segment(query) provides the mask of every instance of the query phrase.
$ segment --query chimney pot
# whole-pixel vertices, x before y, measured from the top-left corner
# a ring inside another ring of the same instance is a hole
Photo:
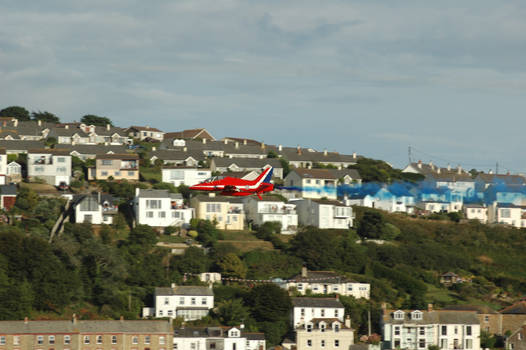
[[[303,277],[307,277],[308,275],[308,271],[306,266],[303,266],[301,272],[301,276]]]
[[[121,322],[124,321],[124,316],[122,315],[121,314],[120,319]]]
[[[328,155],[328,154],[327,150],[325,149],[323,153],[325,157],[326,156]]]
[[[207,139],[205,138],[203,138],[202,141],[203,144],[206,144],[207,143]]]
[[[351,328],[351,320],[349,315],[347,315],[345,319],[345,324],[346,328]]]
[[[77,323],[77,315],[74,313],[72,316],[72,323],[75,324]]]
[[[38,126],[41,126],[42,124],[42,120],[38,120]]]
[[[239,142],[235,142],[235,148],[238,149],[239,147]]]
[[[245,138],[243,141],[244,146],[245,145],[247,145],[247,141]]]
[[[264,149],[265,149],[265,143],[261,143],[261,148]]]
[[[156,151],[156,147],[154,145],[152,148],[152,151]]]
[[[224,139],[224,144],[227,145],[228,143],[228,139]]]
[[[278,147],[278,151],[280,151],[281,153],[282,149],[282,145],[279,145]]]
[[[428,306],[428,312],[432,312],[433,310],[433,304],[429,303]]]
[[[106,128],[109,132],[110,128],[110,126],[109,122],[106,126]]]
[[[183,152],[187,152],[187,147],[183,147]]]
[[[353,151],[352,156],[355,160],[357,158],[357,154],[358,153],[354,152]]]
[[[27,316],[24,318],[24,324],[28,324],[29,320]]]

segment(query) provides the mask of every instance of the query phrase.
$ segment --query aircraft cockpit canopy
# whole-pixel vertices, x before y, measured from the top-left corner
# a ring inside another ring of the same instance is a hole
[[[226,177],[224,176],[214,176],[209,178],[204,181],[206,183],[208,183],[224,179]]]

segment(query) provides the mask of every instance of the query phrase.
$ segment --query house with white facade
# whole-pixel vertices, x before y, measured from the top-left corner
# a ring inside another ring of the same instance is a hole
[[[73,206],[75,213],[75,223],[107,224],[113,224],[115,215],[118,214],[118,206],[115,199],[110,194],[102,194],[101,192],[87,195],[78,195],[73,200]]]
[[[129,136],[142,141],[142,140],[149,139],[159,141],[163,141],[164,135],[165,133],[159,129],[148,126],[132,126],[127,129],[126,130]]]
[[[506,203],[499,203],[495,202],[488,207],[488,223],[495,223],[512,226],[518,228],[522,228],[526,227],[526,206],[520,206],[512,204]]]
[[[463,202],[456,202],[433,200],[429,200],[427,201],[418,201],[416,204],[416,208],[420,210],[423,214],[438,213],[448,213],[461,211],[463,206]]]
[[[207,179],[211,177],[211,170],[209,169],[193,167],[175,166],[166,166],[161,169],[162,173],[162,182],[169,183],[177,187],[181,185],[192,186],[202,182]]]
[[[431,306],[428,310],[388,310],[384,309],[381,321],[383,345],[383,349],[396,349],[423,350],[427,349],[432,345],[440,347],[440,349],[451,350],[455,349],[474,350],[480,350],[480,322],[475,311],[463,311],[433,310]]]
[[[348,315],[344,322],[343,322],[336,318],[315,318],[295,328],[295,349],[301,349],[325,350],[328,349],[353,349],[351,347],[354,343],[354,331],[351,327],[350,317]]]
[[[352,207],[346,205],[338,201],[334,200],[308,199],[301,199],[297,200],[291,200],[290,203],[296,204],[296,211],[298,215],[298,223],[304,226],[313,226],[322,229],[347,229],[353,226],[354,218]]]
[[[292,312],[291,322],[293,327],[295,328],[305,324],[315,319],[336,319],[343,323],[344,317],[345,309],[342,303],[336,298],[319,298],[301,297],[291,298],[293,307],[291,312]]]
[[[0,185],[4,185],[9,182],[7,179],[8,173],[7,175],[8,170],[7,163],[7,156],[6,151],[4,148],[0,148]]]
[[[473,203],[474,204],[464,204],[463,209],[464,217],[469,220],[477,220],[482,223],[484,223],[484,224],[488,222],[488,208],[486,205]]]
[[[221,273],[215,272],[204,272],[199,274],[199,278],[201,282],[204,282],[210,284],[219,283],[223,280],[222,279]]]
[[[138,224],[147,225],[154,227],[158,227],[179,226],[188,225],[193,217],[193,209],[186,206],[183,199],[182,195],[178,193],[171,193],[167,190],[144,189],[136,188],[134,203],[134,210],[136,219]]]
[[[172,287],[156,287],[154,293],[154,308],[143,308],[143,317],[149,317],[160,318],[165,317],[174,318],[178,317],[182,318],[186,321],[198,320],[208,315],[210,309],[214,308],[214,296],[212,288],[205,286],[180,286],[172,285]]]
[[[255,333],[245,332],[243,324],[238,327],[226,327],[222,326],[206,327],[183,327],[174,329],[173,350],[211,350],[215,349],[220,350],[266,350],[266,341],[263,333]]]
[[[283,202],[280,198],[273,196],[265,196],[260,200],[252,196],[250,196],[245,198],[245,208],[247,220],[258,226],[266,222],[279,222],[281,225],[281,233],[286,234],[291,234],[297,232],[298,222],[298,216],[295,209],[296,205],[292,202]]]
[[[198,195],[191,198],[191,207],[195,209],[195,214],[197,219],[205,220],[209,220],[216,223],[216,228],[227,230],[241,230],[244,228],[245,220],[245,214],[243,200],[237,197],[217,196],[211,192],[208,196],[204,195]]]
[[[292,197],[296,197],[318,199],[324,198],[337,200],[337,183],[338,179],[329,169],[305,169],[299,168],[291,171],[289,173],[284,180],[284,185],[287,187],[291,187],[297,189],[287,194]]]
[[[37,149],[35,150],[29,150],[27,157],[27,176],[32,181],[39,179],[43,180],[47,183],[56,186],[64,183],[69,185],[71,176],[71,157],[66,151],[55,149]]]
[[[309,271],[304,265],[300,274],[289,279],[283,286],[288,290],[294,289],[301,294],[304,295],[309,291],[314,294],[334,294],[346,296],[352,296],[357,299],[363,298],[368,300],[370,297],[370,283],[362,283],[355,281],[331,271]]]
[[[283,178],[283,167],[278,158],[229,158],[226,157],[222,158],[212,158],[210,161],[210,169],[214,172],[216,171],[222,173],[229,172],[252,171],[258,171],[269,166],[273,166],[273,177],[281,179]]]

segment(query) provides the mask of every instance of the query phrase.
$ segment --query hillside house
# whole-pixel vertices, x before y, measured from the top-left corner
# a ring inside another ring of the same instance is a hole
[[[196,219],[209,220],[217,223],[216,227],[220,229],[229,230],[240,230],[244,229],[245,219],[245,214],[243,202],[241,198],[221,196],[216,196],[212,192],[209,196],[203,195],[198,195],[190,199],[191,207],[195,209]]]
[[[245,200],[246,215],[247,219],[256,225],[261,225],[266,222],[279,222],[281,225],[281,233],[286,234],[291,234],[297,232],[298,222],[298,216],[295,209],[295,204],[284,202],[277,197],[273,196],[264,196],[261,201],[253,196],[248,196]]]
[[[66,151],[55,149],[37,149],[35,150],[29,150],[27,157],[27,174],[29,179],[33,181],[40,179],[51,185],[57,186],[63,183],[69,185],[71,176],[71,157]]]
[[[288,196],[296,197],[318,199],[322,198],[333,199],[333,200],[337,199],[337,183],[338,179],[329,169],[294,169],[284,178],[284,185],[287,187],[291,187],[297,189],[296,191],[292,191]]]
[[[322,229],[347,229],[353,226],[354,219],[352,207],[346,205],[338,201],[334,200],[306,199],[301,199],[297,200],[291,200],[290,203],[295,204],[299,224],[306,226],[313,226]]]
[[[116,180],[139,181],[139,156],[136,154],[98,154],[95,159],[95,167],[88,169],[88,180],[107,180],[111,179]]]
[[[118,208],[117,201],[110,194],[102,194],[101,192],[87,195],[79,195],[73,198],[73,206],[75,213],[75,223],[107,224],[114,224],[114,216],[118,214]]]
[[[167,190],[142,189],[136,188],[134,203],[135,216],[138,224],[164,228],[170,226],[185,226],[189,225],[190,221],[193,217],[194,210],[184,205],[184,201],[182,195],[178,193],[171,193]]]
[[[162,175],[162,182],[169,183],[177,187],[181,185],[192,186],[202,182],[211,177],[211,170],[209,169],[193,167],[177,166],[166,166],[161,169]]]

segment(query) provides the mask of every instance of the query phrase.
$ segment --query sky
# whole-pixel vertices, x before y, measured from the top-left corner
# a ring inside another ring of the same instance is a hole
[[[387,161],[398,168],[408,163],[408,146],[412,147],[413,160],[484,170],[494,169],[498,161],[500,171],[526,172],[524,136],[526,125],[526,2],[473,0],[457,1],[378,1],[374,0],[322,1],[153,0],[30,1],[4,0],[0,3],[0,108],[18,104],[32,111],[50,111],[65,121],[79,120],[85,114],[107,115],[117,126],[144,125],[156,127],[168,132],[203,127],[217,137],[247,137],[268,143],[358,154]]]

